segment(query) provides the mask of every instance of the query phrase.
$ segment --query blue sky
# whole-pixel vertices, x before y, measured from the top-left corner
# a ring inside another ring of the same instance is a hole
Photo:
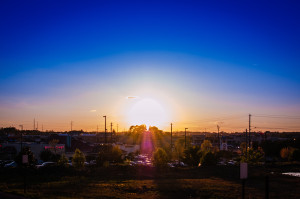
[[[73,112],[74,107],[85,109],[95,109],[102,114],[109,112],[114,120],[122,122],[124,114],[106,110],[106,106],[115,106],[112,101],[119,97],[142,94],[137,91],[150,89],[153,94],[164,93],[162,98],[171,98],[178,108],[169,108],[180,110],[176,114],[185,115],[185,118],[171,118],[180,121],[205,117],[198,112],[211,116],[213,115],[254,113],[296,115],[300,112],[300,66],[300,25],[300,4],[296,1],[203,1],[51,1],[1,1],[0,6],[1,43],[0,48],[0,85],[1,93],[0,102],[0,120],[2,126],[19,123],[26,123],[29,118],[37,117],[41,120],[51,120],[50,126],[56,126],[55,114],[65,115],[66,124],[75,114],[78,121],[84,120],[81,112]],[[82,128],[93,128],[82,122]],[[94,101],[88,98],[99,99]]]

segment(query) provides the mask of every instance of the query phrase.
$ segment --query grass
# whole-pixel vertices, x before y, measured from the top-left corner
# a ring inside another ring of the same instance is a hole
[[[31,170],[27,171],[28,188],[26,194],[23,193],[23,174],[21,170],[15,169],[1,171],[0,182],[0,191],[26,196],[28,198],[61,198],[65,199],[74,198],[241,198],[241,181],[239,178],[239,167],[233,166],[224,167],[188,168],[174,168],[162,170],[158,170],[154,168],[140,167],[115,166],[107,168],[91,168],[78,171],[71,169],[52,168],[41,170]],[[300,198],[300,178],[279,175],[282,170],[280,167],[269,169],[270,181],[270,198]],[[246,198],[264,198],[264,181],[265,169],[261,167],[250,167],[249,172],[249,178],[246,182]],[[287,168],[291,170],[300,169],[297,165],[296,167]]]

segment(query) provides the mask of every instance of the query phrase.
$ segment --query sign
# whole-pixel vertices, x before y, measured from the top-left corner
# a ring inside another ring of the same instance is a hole
[[[23,164],[27,164],[28,162],[28,155],[23,155],[22,158],[22,162]]]
[[[240,163],[240,179],[247,179],[248,177],[248,164],[246,163]]]

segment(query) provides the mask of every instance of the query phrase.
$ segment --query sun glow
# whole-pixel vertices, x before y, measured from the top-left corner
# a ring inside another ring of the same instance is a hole
[[[157,100],[149,99],[141,99],[134,104],[128,112],[127,118],[130,125],[137,125],[144,124],[148,127],[150,126],[154,126],[161,127],[164,123],[168,122],[168,115],[166,111],[161,104],[156,101]]]

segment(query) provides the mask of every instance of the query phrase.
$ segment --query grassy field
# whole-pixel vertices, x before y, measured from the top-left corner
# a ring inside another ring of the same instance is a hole
[[[1,191],[18,195],[22,195],[28,198],[241,198],[241,181],[239,178],[239,167],[235,166],[221,166],[202,168],[171,168],[162,170],[158,170],[154,168],[144,167],[113,166],[108,168],[90,168],[79,171],[78,170],[58,168],[52,168],[40,170],[27,170],[27,179],[28,185],[26,194],[23,193],[24,172],[18,169],[1,170],[0,187]],[[249,167],[249,178],[246,182],[246,198],[264,198],[264,186],[265,172],[268,173],[270,181],[270,198],[300,198],[300,178],[280,175],[281,172],[294,171],[300,170],[298,166],[279,166],[271,168],[255,167]]]

